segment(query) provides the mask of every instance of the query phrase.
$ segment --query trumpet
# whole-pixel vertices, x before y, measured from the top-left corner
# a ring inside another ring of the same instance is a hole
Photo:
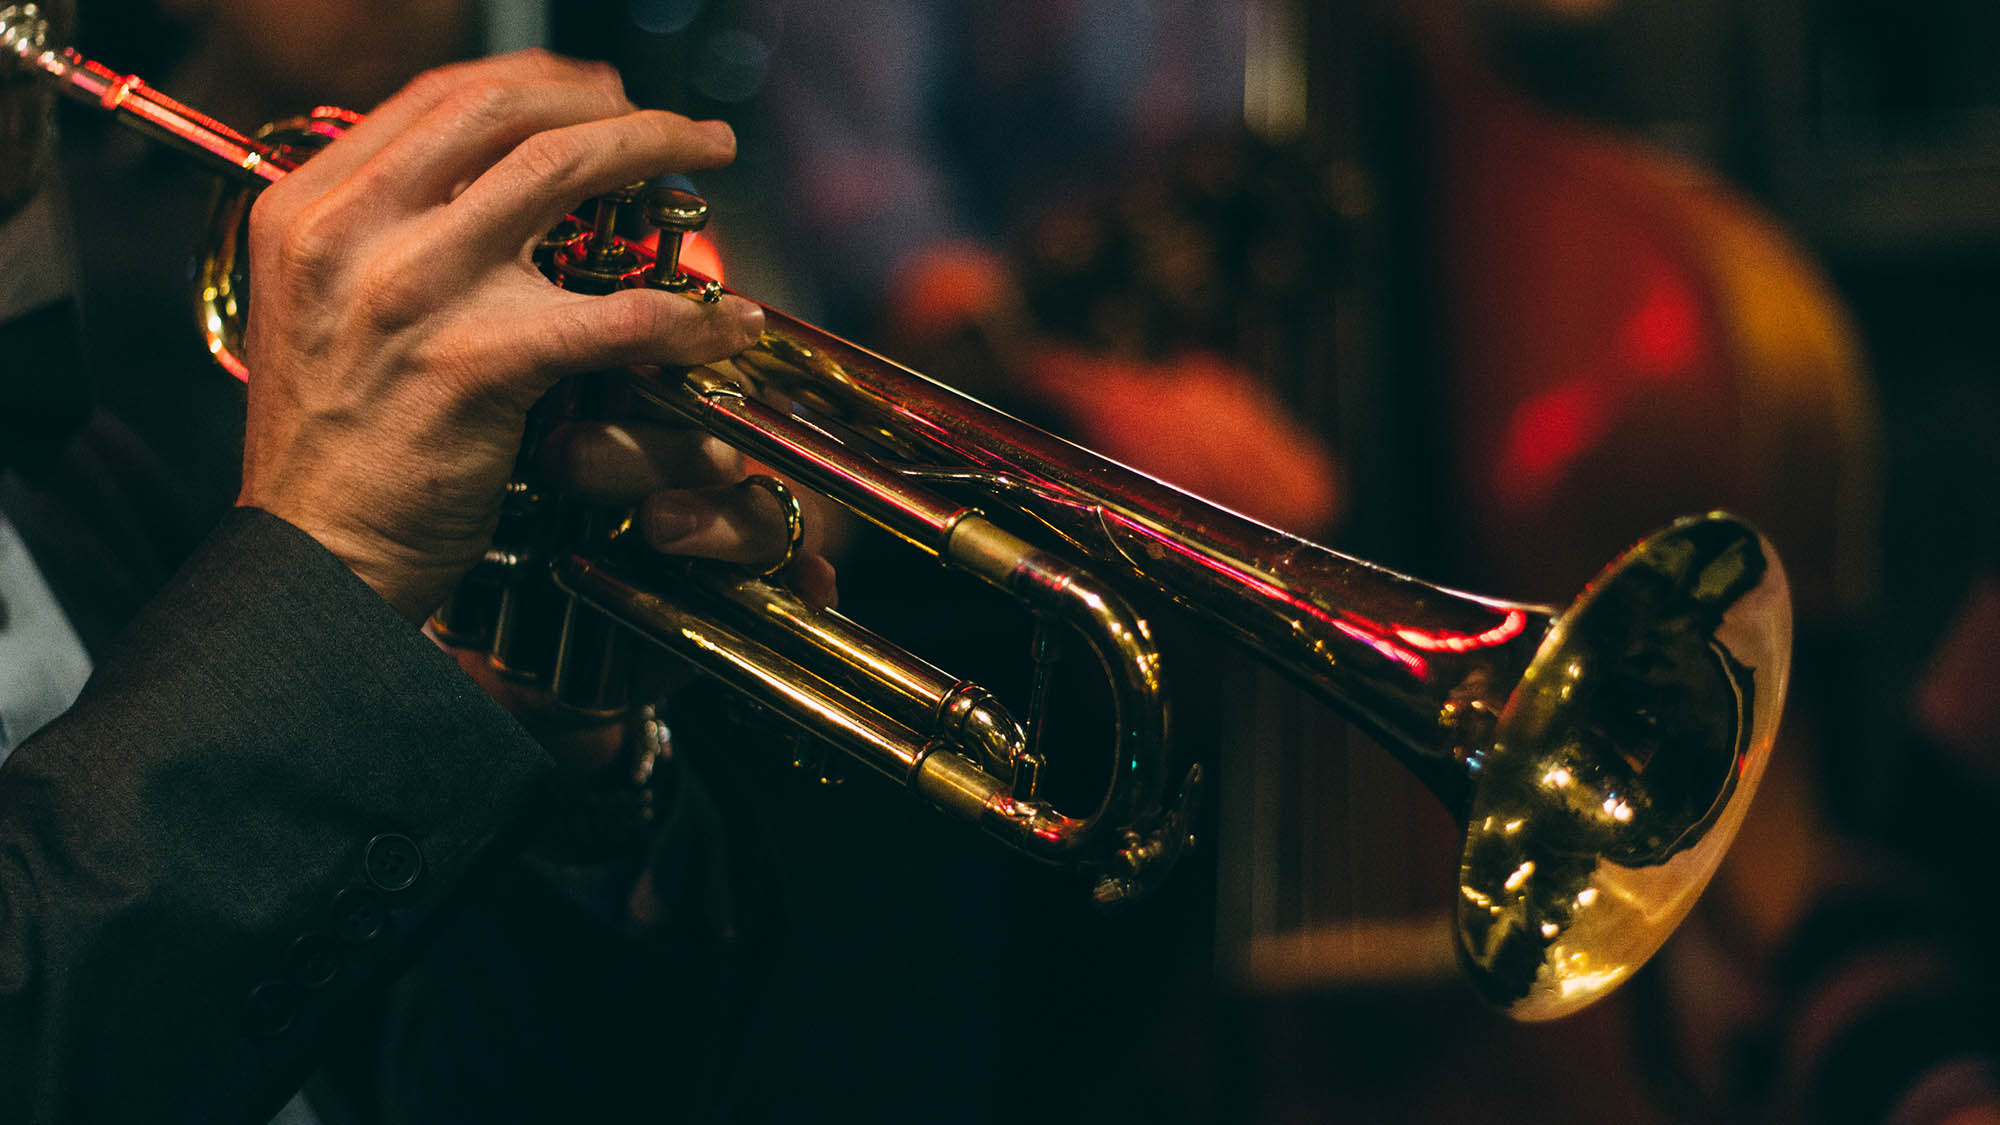
[[[1453,938],[1459,961],[1482,996],[1517,1019],[1546,1020],[1581,1008],[1627,979],[1669,936],[1712,876],[1739,829],[1769,759],[1785,692],[1792,632],[1789,587],[1773,547],[1750,525],[1720,512],[1684,518],[1625,551],[1563,609],[1450,591],[1272,529],[1076,446],[773,308],[761,339],[736,357],[700,368],[594,375],[537,413],[613,408],[688,420],[931,556],[1021,601],[1044,631],[1078,633],[1106,674],[1115,718],[1110,779],[1095,809],[1064,812],[1041,795],[1045,757],[1040,689],[1022,717],[985,691],[760,577],[712,566],[668,566],[633,549],[619,514],[576,509],[536,487],[527,450],[493,549],[435,621],[454,640],[487,644],[497,667],[541,681],[575,707],[615,712],[621,647],[634,635],[673,651],[750,701],[1032,857],[1081,869],[1106,904],[1146,892],[1188,847],[1202,771],[1178,769],[1168,741],[1165,669],[1148,621],[1121,590],[1138,587],[1220,627],[1373,737],[1419,776],[1463,825]],[[18,68],[199,158],[225,180],[197,281],[199,314],[216,360],[234,371],[249,301],[243,230],[256,189],[282,177],[357,119],[329,108],[247,137],[71,50],[51,46],[34,4],[0,7],[0,69]],[[722,288],[678,266],[678,239],[705,221],[699,197],[658,186],[643,193],[646,217],[662,231],[658,254],[618,234],[619,205],[640,200],[636,187],[550,233],[537,256],[553,282],[588,293],[646,284],[704,301]]]

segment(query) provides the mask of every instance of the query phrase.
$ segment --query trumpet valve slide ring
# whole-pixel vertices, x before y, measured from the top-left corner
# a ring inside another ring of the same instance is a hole
[[[801,504],[783,481],[770,474],[751,474],[739,483],[739,487],[759,489],[769,493],[779,506],[785,522],[786,540],[782,556],[776,561],[758,572],[759,577],[768,578],[775,576],[790,566],[803,546],[804,536],[804,520]]]
[[[641,259],[628,245],[618,242],[608,249],[595,242],[592,234],[582,234],[553,249],[551,278],[564,289],[590,295],[607,295],[627,284],[627,279],[642,267]]]

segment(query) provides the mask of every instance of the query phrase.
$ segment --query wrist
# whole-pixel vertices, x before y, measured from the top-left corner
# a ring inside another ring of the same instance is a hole
[[[444,597],[450,583],[427,575],[418,561],[393,548],[328,529],[301,524],[301,528],[318,540],[403,618],[413,624],[421,625]]]
[[[441,566],[414,549],[312,518],[307,514],[287,510],[285,506],[260,501],[246,492],[237,499],[237,506],[261,510],[287,522],[314,539],[402,617],[414,625],[421,625],[442,601],[462,567]]]

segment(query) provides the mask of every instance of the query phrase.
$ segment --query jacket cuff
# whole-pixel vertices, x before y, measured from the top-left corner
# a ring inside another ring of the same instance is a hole
[[[220,1119],[274,1111],[303,1077],[314,1032],[360,985],[399,961],[491,843],[520,817],[551,768],[546,754],[441,651],[309,535],[262,510],[236,509],[107,654],[73,710],[19,749],[0,776],[0,852],[19,849],[0,869],[1,893],[22,905],[21,932],[0,934],[0,979],[20,971],[35,1003],[0,1020],[0,1039],[23,1033],[40,1062],[38,1107],[57,1099],[91,1118]]]

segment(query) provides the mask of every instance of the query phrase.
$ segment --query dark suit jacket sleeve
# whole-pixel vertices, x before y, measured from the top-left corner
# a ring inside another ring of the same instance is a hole
[[[311,538],[265,512],[236,510],[104,659],[74,709],[18,749],[0,772],[0,1121],[264,1121],[296,1089],[308,1066],[315,1030],[363,984],[393,968],[488,844],[520,814],[550,767],[545,754],[447,658]]]

